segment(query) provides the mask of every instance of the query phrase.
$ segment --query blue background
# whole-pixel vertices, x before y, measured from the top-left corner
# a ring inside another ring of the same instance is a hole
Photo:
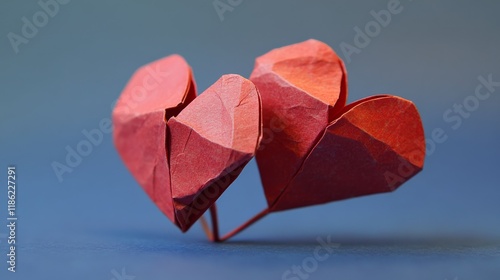
[[[339,47],[342,42],[353,44],[355,26],[362,28],[374,18],[369,11],[387,9],[387,1],[244,1],[220,19],[211,1],[72,1],[65,5],[16,53],[7,38],[9,31],[21,35],[22,17],[30,19],[41,9],[36,1],[0,1],[0,157],[4,190],[0,190],[0,216],[6,218],[6,169],[9,164],[17,165],[18,259],[16,274],[7,272],[6,226],[0,226],[0,279],[116,279],[122,270],[138,279],[280,279],[286,270],[312,256],[319,237],[329,237],[340,246],[309,275],[309,279],[500,279],[500,207],[499,150],[500,87],[454,130],[443,118],[443,113],[473,94],[480,76],[492,75],[494,81],[500,81],[500,17],[500,3],[496,1],[400,1],[403,8],[359,54],[353,54],[347,66],[349,77],[349,102],[377,93],[391,93],[414,101],[421,113],[427,137],[438,127],[446,131],[447,141],[436,145],[427,157],[424,171],[393,193],[370,196],[270,215],[226,244],[210,244],[198,224],[184,235],[158,211],[124,167],[114,148],[109,133],[60,183],[51,166],[54,161],[64,163],[67,145],[74,148],[85,138],[81,130],[99,129],[99,121],[110,117],[112,105],[135,69],[149,62],[173,53],[181,54],[192,66],[200,93],[225,73],[235,73],[249,77],[255,58],[274,48],[313,38],[326,42],[346,61]],[[266,207],[256,166],[253,160],[219,201],[221,231],[226,232]]]

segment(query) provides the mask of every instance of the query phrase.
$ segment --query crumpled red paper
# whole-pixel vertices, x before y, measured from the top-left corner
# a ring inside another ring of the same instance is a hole
[[[329,202],[358,196],[391,191],[395,189],[422,169],[425,155],[424,133],[418,111],[412,102],[392,95],[377,95],[363,99],[346,106],[347,94],[347,75],[343,62],[329,46],[316,40],[309,40],[304,42],[276,49],[258,58],[250,79],[258,88],[262,98],[264,130],[271,131],[273,139],[258,151],[256,157],[270,212]],[[273,131],[273,123],[279,123],[279,129]]]
[[[144,190],[164,214],[184,232],[215,202],[253,156],[261,136],[261,112],[260,97],[253,83],[239,75],[225,75],[198,97],[190,68],[181,56],[173,55],[141,67],[132,77],[122,93],[113,112],[114,131],[113,136],[115,145],[125,164]]]
[[[214,241],[222,241],[231,237],[271,212],[324,203],[371,194],[393,191],[423,169],[425,153],[424,131],[418,111],[411,101],[387,94],[371,96],[347,105],[347,74],[343,62],[329,46],[316,40],[308,41],[276,49],[258,58],[249,81],[237,75],[225,75],[198,97],[191,70],[182,57],[173,55],[141,67],[132,77],[121,95],[113,112],[114,136],[115,145],[125,164],[142,187],[163,213],[184,232],[210,207],[214,231],[208,237]],[[255,154],[268,207],[251,219],[225,236],[219,237],[215,201],[240,173],[242,169]]]

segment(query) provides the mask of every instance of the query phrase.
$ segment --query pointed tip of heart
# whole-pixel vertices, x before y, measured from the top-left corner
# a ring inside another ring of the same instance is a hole
[[[242,160],[234,162],[224,169],[219,175],[202,185],[197,191],[183,197],[173,197],[173,202],[175,214],[175,223],[184,233],[198,220],[209,207],[213,205],[220,196],[238,176],[246,164],[251,159],[243,157]]]

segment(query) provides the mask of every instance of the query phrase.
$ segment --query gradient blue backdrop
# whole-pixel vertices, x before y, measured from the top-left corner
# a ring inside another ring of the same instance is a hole
[[[0,158],[1,164],[0,217],[6,217],[6,166],[13,163],[18,169],[18,273],[7,273],[5,235],[0,235],[0,279],[118,279],[113,271],[133,276],[137,279],[280,279],[287,269],[313,255],[317,237],[330,238],[341,246],[310,275],[310,279],[500,279],[500,208],[499,149],[500,87],[455,130],[443,118],[443,113],[473,94],[481,75],[500,82],[499,1],[400,1],[403,8],[379,34],[348,63],[350,102],[375,93],[392,93],[414,101],[421,113],[428,138],[437,127],[446,131],[447,141],[436,145],[427,159],[424,171],[394,193],[371,196],[271,215],[226,244],[209,244],[197,224],[184,236],[152,204],[125,168],[113,147],[110,134],[70,173],[65,173],[60,183],[51,166],[52,161],[64,162],[68,145],[74,148],[84,138],[82,130],[97,129],[102,119],[109,118],[112,105],[135,69],[151,61],[173,53],[181,54],[192,66],[200,93],[225,73],[250,74],[256,57],[274,48],[312,38],[327,42],[346,60],[340,49],[341,42],[353,44],[356,26],[363,27],[374,18],[369,12],[387,8],[388,1],[310,1],[288,0],[277,1],[247,0],[220,19],[211,1],[74,1],[65,4],[16,54],[8,39],[9,31],[20,35],[24,17],[31,19],[41,8],[36,1],[0,1]],[[225,233],[265,206],[256,165],[253,160],[219,201],[221,229]],[[8,233],[5,226],[0,226],[0,234]]]

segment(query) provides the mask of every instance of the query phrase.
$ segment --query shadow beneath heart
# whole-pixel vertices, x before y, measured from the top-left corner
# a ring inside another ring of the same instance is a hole
[[[317,247],[326,244],[333,249],[333,255],[382,256],[454,256],[467,255],[500,257],[500,238],[489,238],[478,236],[457,235],[413,236],[396,235],[392,236],[360,235],[346,235],[307,236],[291,238],[261,238],[249,239],[237,238],[221,243],[213,243],[207,240],[202,235],[188,234],[184,235],[179,233],[131,229],[94,232],[104,238],[120,244],[122,248],[127,248],[131,250],[145,253],[150,252],[166,252],[184,256],[193,256],[206,257],[206,252],[213,256],[221,256],[244,255],[253,257],[274,255],[278,256],[291,255],[305,255],[312,254]]]

